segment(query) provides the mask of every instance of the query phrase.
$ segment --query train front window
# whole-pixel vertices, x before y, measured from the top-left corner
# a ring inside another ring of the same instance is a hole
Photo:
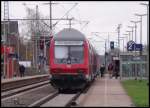
[[[70,48],[70,52],[71,62],[74,63],[83,63],[83,46],[71,46]]]
[[[83,46],[71,46],[65,45],[67,46],[62,46],[56,45],[55,48],[55,63],[66,64],[70,64],[83,63]]]
[[[68,50],[67,46],[55,46],[55,58],[58,59],[67,59],[68,57]]]

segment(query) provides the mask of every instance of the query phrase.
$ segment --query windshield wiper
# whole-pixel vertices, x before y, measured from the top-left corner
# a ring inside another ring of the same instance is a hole
[[[67,59],[67,64],[71,64],[71,60],[70,55]]]

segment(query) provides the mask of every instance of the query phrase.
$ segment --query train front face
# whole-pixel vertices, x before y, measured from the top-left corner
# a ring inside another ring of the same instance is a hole
[[[87,77],[88,71],[87,64],[88,60],[86,59],[87,57],[87,46],[86,41],[82,40],[71,40],[67,41],[69,40],[61,41],[63,40],[56,41],[58,40],[52,40],[51,45],[50,51],[51,55],[50,56],[50,72],[51,78],[50,76],[50,81],[52,85],[53,86],[59,89],[77,89],[82,88],[86,85],[87,81]]]

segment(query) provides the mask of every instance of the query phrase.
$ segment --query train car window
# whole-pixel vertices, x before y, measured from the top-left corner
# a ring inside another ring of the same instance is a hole
[[[70,64],[83,63],[83,57],[84,59],[83,55],[84,57],[83,52],[83,46],[82,45],[80,46],[71,46],[65,45],[67,46],[63,45],[64,46],[60,45],[55,45],[55,55],[54,53],[55,57],[55,63],[63,64],[67,64],[69,60],[69,64],[72,63]]]
[[[68,47],[66,46],[55,46],[55,58],[58,59],[67,59],[68,57]]]
[[[70,49],[71,62],[74,63],[83,63],[83,57],[84,59],[83,55],[84,57],[83,53],[84,51],[83,50],[83,46],[71,46]]]

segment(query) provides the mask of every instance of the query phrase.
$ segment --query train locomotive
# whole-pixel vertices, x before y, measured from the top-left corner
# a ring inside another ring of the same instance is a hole
[[[82,33],[75,29],[71,28],[66,28],[64,29],[52,37],[50,44],[50,81],[51,85],[60,90],[65,89],[81,89],[87,84],[94,80],[95,78],[98,74],[100,69],[100,65],[99,56],[94,48]]]

